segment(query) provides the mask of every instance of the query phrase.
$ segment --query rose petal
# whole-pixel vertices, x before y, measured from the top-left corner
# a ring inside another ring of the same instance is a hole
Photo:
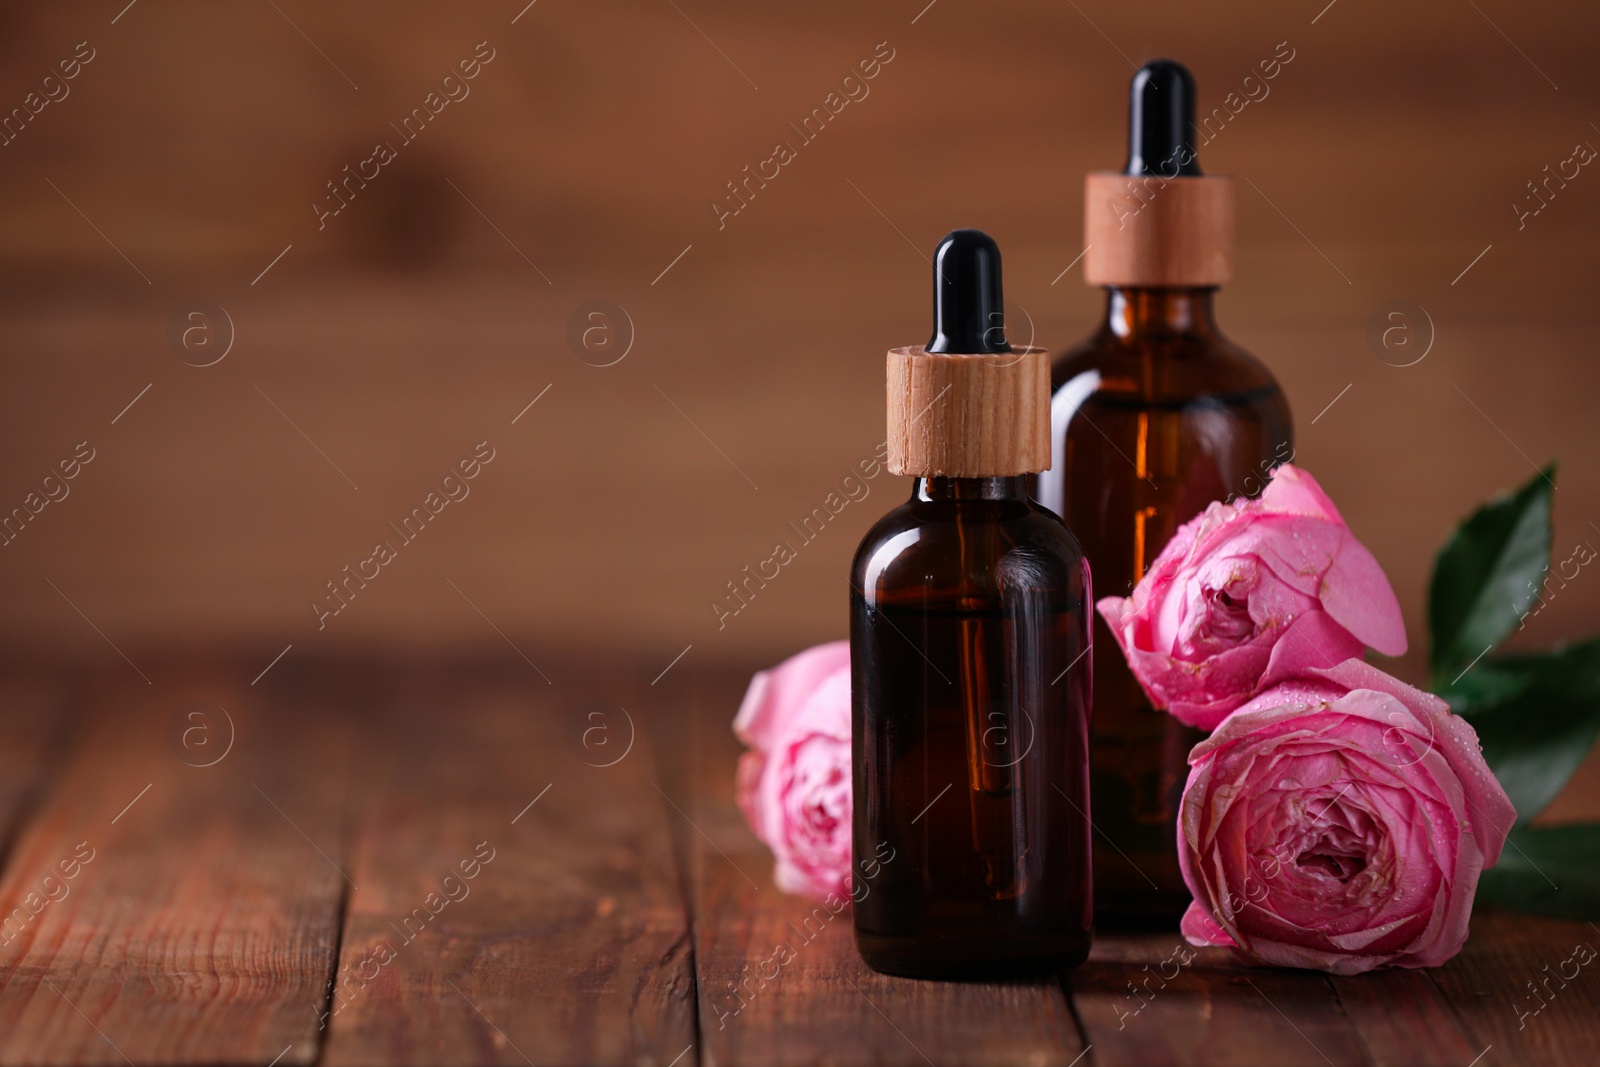
[[[849,668],[849,642],[840,640],[819,645],[800,652],[773,668],[754,674],[734,721],[734,731],[741,741],[752,747],[768,746],[815,688],[830,675]]]
[[[851,683],[848,642],[838,641],[804,651],[752,679],[733,725],[736,733],[751,749],[740,757],[735,780],[736,801],[754,833],[773,851],[778,888],[823,900],[831,894],[848,894],[851,865]]]
[[[1265,510],[1320,518],[1344,526],[1344,520],[1332,501],[1308,472],[1291,464],[1283,464],[1276,468],[1259,501]]]
[[[1210,946],[1233,947],[1236,943],[1197,902],[1191,902],[1181,920],[1180,931],[1191,945],[1206,947]]]
[[[1495,860],[1516,813],[1485,764],[1473,731],[1440,700],[1353,658],[1330,668],[1310,669],[1243,704],[1194,749],[1180,816],[1180,868],[1195,899],[1183,931],[1197,943],[1212,943],[1211,923],[1221,927],[1240,955],[1254,962],[1355,974],[1383,966],[1431,967],[1451,958],[1466,940],[1474,893],[1483,867]]]
[[[1096,605],[1151,705],[1201,729],[1214,729],[1224,716],[1265,689],[1308,668],[1328,668],[1372,646],[1388,655],[1405,651],[1404,623],[1393,590],[1370,553],[1353,537],[1336,508],[1310,475],[1290,465],[1279,466],[1261,499],[1214,505],[1179,528],[1128,597],[1105,597]]]
[[[1318,593],[1324,609],[1334,620],[1362,642],[1387,656],[1403,655],[1408,646],[1403,620],[1397,598],[1381,567],[1366,547],[1348,535],[1341,550],[1335,554],[1332,566],[1323,577]]]

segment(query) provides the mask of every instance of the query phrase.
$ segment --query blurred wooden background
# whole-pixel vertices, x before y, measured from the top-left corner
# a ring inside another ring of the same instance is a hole
[[[1423,589],[1435,547],[1475,503],[1559,456],[1557,559],[1582,538],[1600,546],[1600,455],[1594,423],[1600,170],[1586,166],[1520,229],[1513,205],[1582,143],[1600,146],[1599,9],[1575,2],[1483,0],[978,4],[963,0],[743,5],[707,0],[431,4],[97,0],[93,3],[7,4],[0,15],[0,108],[22,108],[84,41],[94,56],[0,151],[0,512],[16,507],[84,440],[96,457],[0,554],[0,632],[10,650],[136,664],[173,644],[228,646],[267,664],[278,652],[511,644],[548,675],[578,646],[665,667],[675,656],[756,662],[844,633],[846,562],[865,528],[908,489],[884,474],[720,631],[711,603],[833,490],[883,437],[882,352],[928,333],[928,250],[955,225],[987,228],[1004,248],[1013,337],[1061,347],[1092,328],[1102,301],[1069,266],[1081,249],[1081,174],[1122,163],[1125,88],[1135,62],[1170,54],[1192,65],[1209,108],[1286,43],[1295,58],[1202,151],[1207,169],[1241,175],[1239,279],[1218,300],[1224,329],[1276,369],[1296,410],[1299,452],[1388,570],[1407,612],[1414,649],[1401,671],[1419,679]],[[496,458],[321,631],[312,604],[485,439]],[[1366,339],[1373,313],[1400,298],[1423,307],[1436,334],[1425,360],[1403,369],[1381,361]],[[222,306],[237,336],[223,360],[189,366],[168,344],[169,319],[194,298]],[[568,344],[569,319],[592,299],[623,308],[634,338],[620,363],[590,366]],[[1584,570],[1521,635],[1541,644],[1595,628],[1600,578]],[[410,144],[394,130],[483,41],[494,56]],[[711,204],[784,140],[799,156],[720,229]],[[810,144],[791,130],[876,50],[893,56]],[[322,230],[312,205],[383,140],[398,153]]]

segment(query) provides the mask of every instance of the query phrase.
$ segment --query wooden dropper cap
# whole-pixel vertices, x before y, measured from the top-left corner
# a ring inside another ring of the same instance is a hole
[[[1185,67],[1172,60],[1158,59],[1144,65],[1131,83],[1129,157],[1125,172],[1093,172],[1086,177],[1084,215],[1084,278],[1090,285],[1153,288],[1215,287],[1233,279],[1235,232],[1235,189],[1231,176],[1202,175],[1192,141],[1196,94],[1194,79]]]
[[[1045,471],[1051,464],[1049,358],[1044,348],[1010,346],[1005,340],[1000,255],[994,240],[979,230],[955,230],[942,240],[934,257],[935,333],[927,345],[891,349],[887,356],[888,404],[888,469],[898,475],[960,477],[1008,476]]]

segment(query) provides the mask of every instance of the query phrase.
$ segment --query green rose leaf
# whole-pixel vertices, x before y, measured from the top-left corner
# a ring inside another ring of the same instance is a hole
[[[1484,658],[1459,675],[1454,681],[1439,688],[1437,694],[1447,700],[1454,712],[1476,723],[1478,719],[1520,695],[1529,686],[1549,657],[1544,655],[1500,656]]]
[[[1600,918],[1600,824],[1581,824],[1532,829],[1520,827],[1511,833],[1497,865],[1481,874],[1477,900],[1514,909],[1577,919]]]
[[[1486,706],[1477,706],[1466,716],[1476,729],[1486,761],[1516,807],[1519,826],[1534,818],[1556,797],[1588,755],[1600,733],[1600,638],[1546,654],[1510,656],[1476,665],[1461,681],[1487,667],[1491,675],[1519,680],[1519,685],[1508,698]]]
[[[1549,563],[1551,536],[1551,498],[1554,462],[1513,494],[1499,496],[1472,513],[1455,531],[1437,556],[1429,593],[1429,619],[1432,642],[1432,667],[1436,685],[1448,684],[1457,673],[1509,634],[1534,600]]]

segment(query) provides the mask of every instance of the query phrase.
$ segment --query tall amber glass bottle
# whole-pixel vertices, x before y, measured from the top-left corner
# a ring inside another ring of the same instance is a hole
[[[1090,582],[1085,556],[1061,519],[1030,500],[1026,478],[1050,462],[1048,354],[1039,348],[1012,348],[1003,337],[998,250],[986,235],[967,229],[946,236],[935,257],[936,331],[929,344],[889,352],[889,469],[916,478],[911,498],[872,527],[857,552],[851,578],[855,855],[875,859],[871,880],[856,875],[854,917],[858,947],[867,963],[882,972],[922,977],[971,978],[1055,972],[1087,958],[1092,926],[1088,768]]]
[[[1232,277],[1234,206],[1232,179],[1201,174],[1192,143],[1195,90],[1190,72],[1175,62],[1159,59],[1143,67],[1133,79],[1129,161],[1125,173],[1092,173],[1085,186],[1086,280],[1107,290],[1106,319],[1087,341],[1056,359],[1052,371],[1052,469],[1038,480],[1037,499],[1061,515],[1078,536],[1092,565],[1098,595],[1127,595],[1179,526],[1216,501],[1259,493],[1273,467],[1293,457],[1289,408],[1274,378],[1257,360],[1221,335],[1212,316],[1213,293]],[[1176,858],[1176,822],[1190,748],[1204,735],[1151,708],[1101,618],[1095,617],[1094,714],[1091,737],[1097,916],[1104,924],[1165,924],[1177,921],[1189,900]]]

